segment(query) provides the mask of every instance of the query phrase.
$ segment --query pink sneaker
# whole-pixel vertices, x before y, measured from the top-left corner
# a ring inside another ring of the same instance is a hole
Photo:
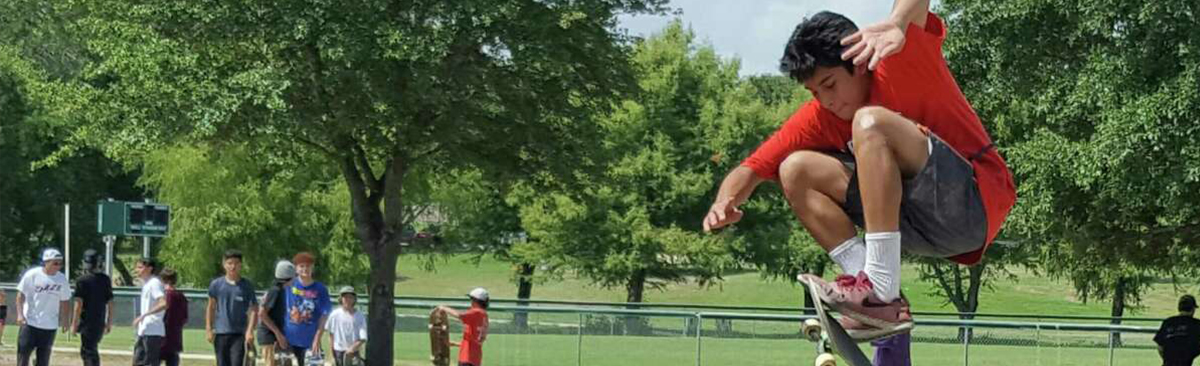
[[[806,274],[799,276],[798,279],[815,288],[822,301],[842,314],[844,319],[848,317],[870,328],[877,328],[892,334],[904,331],[891,331],[906,328],[911,331],[912,325],[912,319],[907,300],[900,298],[888,303],[884,303],[873,293],[873,286],[864,272],[859,272],[857,276],[839,275],[832,284],[817,276]],[[850,329],[865,329],[855,324],[843,322],[849,334]]]
[[[849,316],[842,316],[838,318],[839,324],[844,328],[849,336],[857,342],[866,342],[889,337],[893,335],[910,332],[913,328],[914,323],[910,321],[896,324],[885,328],[874,327],[861,322]]]

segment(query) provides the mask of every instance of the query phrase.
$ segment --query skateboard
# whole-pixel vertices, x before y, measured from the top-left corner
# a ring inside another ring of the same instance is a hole
[[[838,355],[851,366],[872,366],[871,362],[859,348],[856,342],[827,310],[818,293],[815,286],[807,282],[803,282],[814,301],[814,306],[817,311],[817,317],[815,321],[811,319],[805,321],[803,331],[806,337],[818,344],[818,355],[815,361],[815,366],[832,366],[837,365],[833,353]]]
[[[342,364],[340,365],[347,366],[361,366],[365,365],[365,360],[357,354],[353,355],[349,353],[344,353],[342,356]]]
[[[275,360],[277,366],[291,366],[295,365],[294,359],[294,355],[290,349],[277,349],[275,353]]]
[[[246,342],[244,351],[243,364],[245,366],[255,366],[258,358],[258,353],[256,348],[252,342]]]
[[[431,313],[429,317],[429,328],[431,352],[431,361],[434,366],[448,366],[450,362],[450,350],[447,314],[440,310],[435,308]]]

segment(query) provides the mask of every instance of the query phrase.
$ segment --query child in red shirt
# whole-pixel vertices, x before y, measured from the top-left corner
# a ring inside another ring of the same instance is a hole
[[[941,48],[947,31],[941,19],[928,11],[928,0],[897,0],[889,19],[861,30],[841,14],[819,12],[798,25],[785,50],[780,69],[805,86],[815,98],[802,106],[766,141],[726,177],[702,225],[706,231],[736,223],[743,214],[738,208],[762,181],[778,181],[796,217],[845,273],[832,283],[808,274],[799,279],[818,288],[822,300],[845,315],[842,322],[854,338],[873,339],[909,331],[913,326],[908,304],[900,295],[900,250],[918,255],[945,258],[963,264],[976,264],[997,234],[1015,200],[1015,188],[1009,170],[947,67]],[[856,226],[865,229],[865,237],[859,237]]]
[[[482,366],[482,343],[487,339],[488,321],[487,309],[489,300],[489,293],[483,288],[476,288],[467,295],[471,300],[471,309],[461,313],[447,306],[438,306],[442,311],[451,316],[460,320],[464,325],[462,342],[458,343],[451,342],[451,344],[460,348],[459,357],[459,366]]]

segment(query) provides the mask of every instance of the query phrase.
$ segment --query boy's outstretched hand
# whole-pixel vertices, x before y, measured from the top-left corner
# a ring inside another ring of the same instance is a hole
[[[884,21],[860,30],[841,40],[841,45],[852,45],[840,56],[844,60],[853,58],[853,64],[857,66],[869,61],[867,65],[869,70],[874,70],[882,59],[898,52],[902,49],[905,43],[905,33],[896,23],[889,21]]]
[[[703,231],[708,232],[737,222],[743,217],[743,212],[732,204],[733,198],[729,198],[715,201],[704,219],[703,226]]]

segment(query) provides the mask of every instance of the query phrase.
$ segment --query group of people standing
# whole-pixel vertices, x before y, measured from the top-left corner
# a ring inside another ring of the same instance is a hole
[[[339,366],[348,359],[361,358],[367,334],[365,317],[355,309],[356,295],[352,287],[346,286],[339,290],[339,307],[333,310],[328,289],[312,277],[317,258],[306,252],[296,254],[291,261],[281,260],[275,266],[275,281],[259,302],[253,282],[241,276],[243,254],[236,250],[228,250],[222,257],[223,275],[212,280],[209,286],[205,314],[206,340],[213,345],[218,366],[242,366],[248,345],[256,343],[261,347],[266,365],[275,366],[276,354],[296,359],[294,365],[304,365],[309,358],[323,358],[322,337],[328,331],[335,362]],[[36,354],[36,366],[49,366],[51,349],[58,330],[68,331],[67,315],[69,300],[77,298],[69,330],[80,337],[83,366],[100,366],[98,343],[113,327],[113,292],[111,279],[99,270],[99,255],[89,249],[83,259],[84,275],[77,279],[73,292],[63,272],[63,255],[56,249],[46,249],[42,256],[42,265],[26,271],[18,284],[17,307],[17,323],[21,326],[18,343],[18,366],[28,366]],[[187,297],[176,288],[178,273],[164,268],[154,259],[144,258],[137,261],[134,271],[142,283],[137,316],[132,324],[136,331],[133,366],[178,366],[183,348],[183,329],[189,316]]]

